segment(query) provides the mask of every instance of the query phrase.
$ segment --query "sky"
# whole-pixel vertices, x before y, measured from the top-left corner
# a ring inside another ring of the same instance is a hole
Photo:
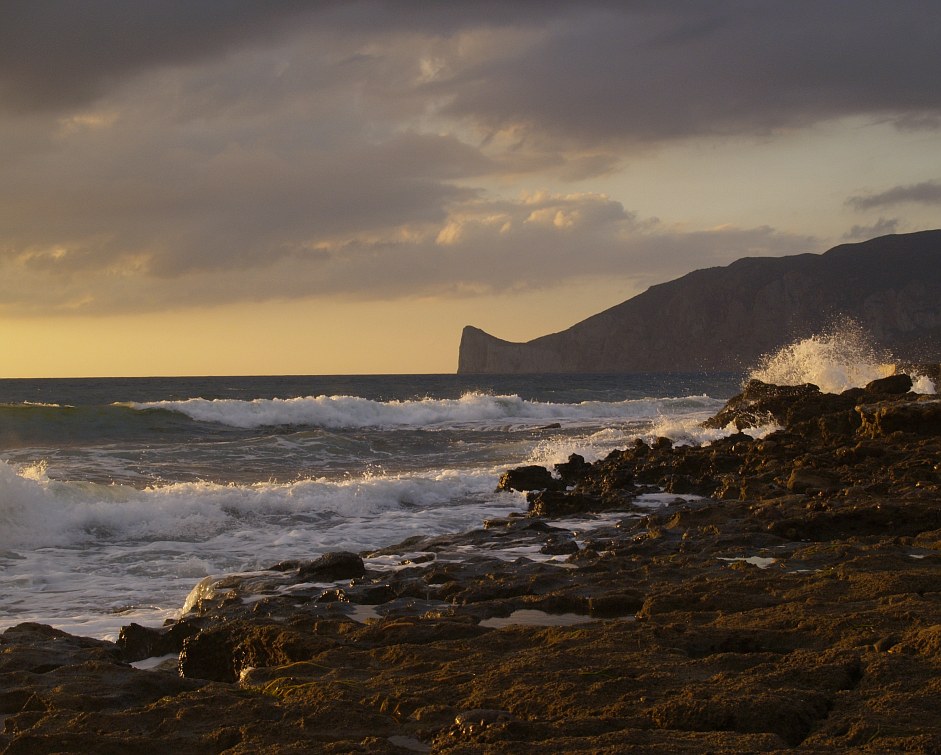
[[[680,274],[746,257],[815,252],[880,235],[941,227],[941,6],[920,0],[474,0],[161,0],[3,0],[0,17],[0,377],[275,374],[453,373],[462,327],[471,323],[507,340],[523,341],[560,330]]]

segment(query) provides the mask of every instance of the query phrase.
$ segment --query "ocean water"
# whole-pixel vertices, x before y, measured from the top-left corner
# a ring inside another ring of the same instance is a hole
[[[25,621],[40,621],[74,633],[112,639],[130,621],[153,625],[178,615],[190,590],[206,576],[261,569],[282,560],[314,558],[328,550],[365,550],[393,544],[412,535],[462,531],[479,526],[484,519],[525,509],[523,494],[494,492],[502,471],[529,462],[549,466],[578,452],[591,462],[640,438],[666,436],[680,443],[704,443],[730,432],[698,427],[740,389],[747,376],[736,374],[645,374],[612,376],[474,376],[442,375],[0,380],[0,629]],[[768,356],[750,375],[781,383],[816,382],[824,390],[837,391],[884,374],[886,368],[850,334],[814,336]],[[934,393],[934,385],[922,378],[916,388]]]
[[[592,461],[639,438],[665,434],[696,443],[706,439],[697,426],[741,386],[741,375],[680,375],[471,377],[454,375],[58,380],[0,380],[0,629],[24,621],[38,621],[80,634],[112,638],[129,621],[156,624],[178,614],[191,588],[204,576],[263,568],[288,558],[312,558],[332,549],[362,550],[392,544],[412,535],[460,531],[479,526],[484,518],[524,509],[522,494],[494,492],[500,473],[523,463],[554,464],[577,452]]]

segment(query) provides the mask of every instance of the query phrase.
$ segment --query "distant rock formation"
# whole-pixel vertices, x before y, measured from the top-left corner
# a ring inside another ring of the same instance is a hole
[[[462,333],[458,373],[622,373],[655,371],[738,370],[751,366],[762,356],[790,342],[819,332],[841,317],[849,317],[869,331],[876,347],[887,349],[899,360],[909,362],[936,362],[941,360],[941,229],[886,236],[861,243],[840,245],[822,254],[806,254],[777,258],[744,258],[727,266],[698,270],[673,281],[653,286],[643,293],[560,332],[522,343],[506,342],[469,325]]]

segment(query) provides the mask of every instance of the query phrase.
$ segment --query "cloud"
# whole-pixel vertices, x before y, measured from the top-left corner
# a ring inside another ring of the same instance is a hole
[[[846,203],[857,210],[870,210],[876,208],[908,203],[913,203],[931,205],[941,205],[941,181],[927,181],[916,184],[893,187],[877,194],[857,195],[849,198]]]
[[[939,15],[925,4],[875,1],[777,3],[518,0],[428,4],[417,0],[191,1],[94,0],[10,0],[0,5],[0,247],[0,304],[6,313],[125,312],[264,299],[332,295],[390,298],[563,287],[567,280],[619,276],[644,285],[746,255],[787,254],[816,247],[815,239],[768,228],[677,229],[645,217],[578,182],[626,169],[637,146],[705,136],[766,134],[847,115],[877,114],[907,128],[929,128],[941,114]]]
[[[85,2],[9,0],[0,7],[0,88],[5,106],[27,110],[53,110],[86,106],[130,79],[158,69],[189,67],[318,35],[332,47],[347,46],[352,59],[374,56],[385,60],[387,51],[406,39],[423,75],[413,77],[411,92],[457,120],[471,119],[487,129],[524,128],[531,133],[595,144],[611,141],[655,141],[699,135],[766,133],[848,114],[892,114],[902,127],[928,127],[941,117],[941,58],[935,53],[941,22],[932,4],[883,0],[796,0],[786,3],[743,3],[738,0],[716,0],[710,3],[588,0],[582,3],[515,0],[431,4],[407,0],[285,0],[276,4],[245,0],[169,0],[159,3],[95,0]]]
[[[519,127],[583,143],[660,141],[695,136],[763,134],[848,115],[890,113],[924,124],[941,112],[941,93],[935,83],[941,73],[941,58],[935,53],[941,22],[935,10],[924,5],[878,1],[820,3],[801,0],[787,3],[674,3],[622,9],[579,5],[580,12],[546,29],[538,39],[468,66],[434,86],[452,97],[444,112],[458,118],[472,118],[493,129]]]
[[[657,221],[641,219],[610,198],[592,193],[559,194],[537,192],[510,199],[469,196],[451,201],[441,219],[375,229],[333,239],[312,236],[311,244],[269,256],[253,267],[224,262],[231,259],[220,252],[218,265],[187,265],[184,271],[158,268],[148,256],[120,255],[87,258],[87,253],[103,248],[99,242],[72,249],[58,247],[36,248],[15,256],[0,257],[0,307],[9,313],[88,314],[153,311],[180,307],[320,296],[389,300],[419,296],[458,297],[556,288],[562,291],[571,282],[618,278],[635,289],[681,275],[692,269],[724,264],[742,256],[777,255],[804,251],[815,241],[766,228],[746,229],[724,227],[692,234],[664,226]]]
[[[866,240],[880,236],[897,233],[901,221],[897,218],[892,218],[888,219],[880,217],[873,225],[869,226],[853,225],[849,231],[843,235],[843,239],[849,241],[855,241]]]
[[[6,0],[0,7],[0,87],[6,105],[28,110],[56,110],[88,104],[123,80],[157,66],[191,64],[253,42],[258,43],[284,33],[309,12],[310,5],[302,0],[286,0],[276,3],[258,3],[251,0],[202,0],[195,2],[172,0],[156,3],[115,0],[89,0],[79,3],[62,0],[35,3],[28,0]]]

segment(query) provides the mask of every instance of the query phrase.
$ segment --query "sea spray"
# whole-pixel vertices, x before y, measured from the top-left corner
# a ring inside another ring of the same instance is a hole
[[[749,373],[748,378],[778,385],[795,385],[810,383],[817,385],[823,392],[838,393],[853,387],[861,387],[873,380],[892,374],[895,361],[889,353],[875,348],[864,329],[852,320],[846,319],[821,333],[796,341],[761,359],[757,367]]]

